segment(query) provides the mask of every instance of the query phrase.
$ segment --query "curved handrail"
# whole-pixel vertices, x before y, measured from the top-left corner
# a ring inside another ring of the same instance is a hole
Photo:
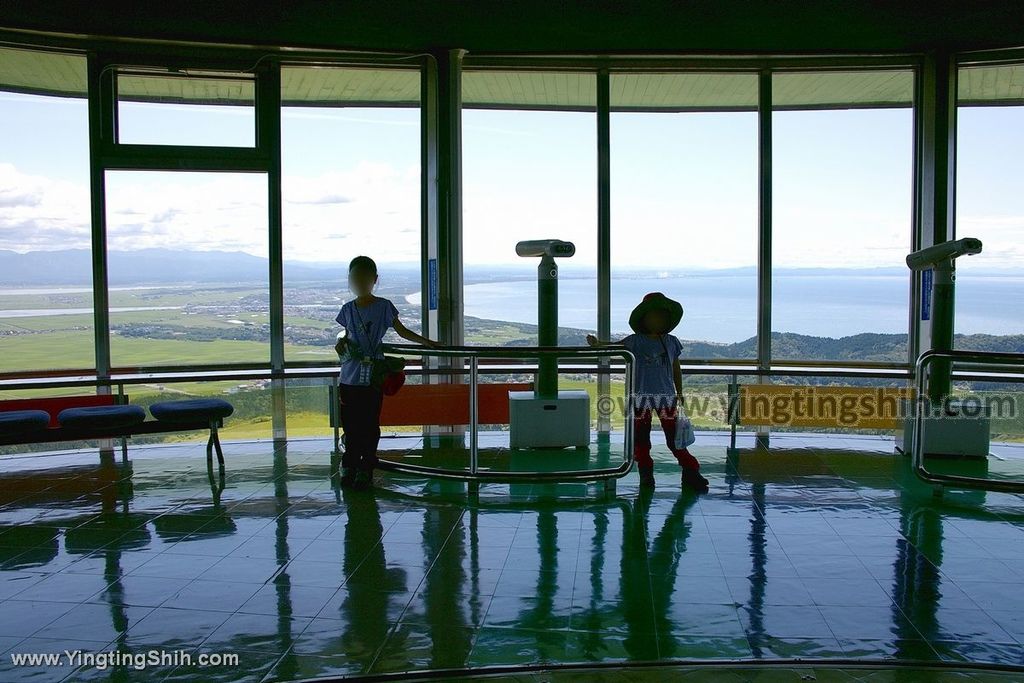
[[[116,368],[108,377],[101,377],[84,370],[76,374],[59,371],[0,373],[0,390],[9,391],[40,389],[90,387],[119,387],[157,382],[165,383],[263,379],[268,380],[282,380],[314,378],[328,380],[338,374],[337,363],[289,364],[283,370],[272,370],[267,365],[253,366],[164,366],[141,369],[128,373]],[[721,376],[816,377],[848,377],[905,380],[912,380],[914,376],[911,368],[904,369],[870,365],[834,362],[823,365],[788,361],[774,364],[766,368],[734,362],[684,360],[682,366],[684,373]],[[996,377],[997,369],[980,374],[975,374],[955,369],[952,378],[967,381],[991,381],[1024,382],[1024,372]],[[520,371],[527,373],[535,371],[531,365],[501,367],[481,362],[481,372],[507,374]],[[608,368],[595,371],[622,375],[621,364],[611,363]],[[414,366],[408,374],[430,374]],[[421,355],[423,347],[409,347],[418,349],[407,355]],[[477,349],[494,347],[446,347]],[[562,367],[559,372],[570,371]]]
[[[918,478],[935,485],[1015,493],[1024,493],[1024,481],[1000,480],[930,472],[924,465],[923,427],[925,414],[931,412],[930,398],[925,392],[925,369],[937,359],[957,360],[977,366],[994,366],[1002,368],[1013,367],[1019,368],[1024,367],[1024,354],[975,351],[947,351],[929,350],[922,353],[917,360],[915,366],[916,410],[913,423],[911,457],[912,468]]]
[[[618,356],[628,361],[635,361],[633,354],[621,346],[609,345],[596,347],[586,346],[525,346],[447,345],[435,347],[429,347],[417,344],[403,344],[385,343],[383,347],[385,351],[406,355],[471,356],[497,358],[534,358],[545,355],[586,357],[591,356]]]
[[[478,360],[483,357],[512,358],[536,358],[547,356],[585,358],[618,357],[624,359],[626,376],[626,397],[632,394],[635,357],[629,350],[618,346],[592,347],[563,346],[531,347],[481,346],[448,346],[432,348],[419,345],[385,344],[384,351],[405,355],[431,356],[469,360],[470,409],[470,470],[428,467],[380,459],[378,467],[389,471],[463,481],[508,482],[522,481],[539,482],[561,482],[607,480],[621,477],[628,473],[633,463],[633,437],[632,420],[624,419],[624,445],[623,462],[615,467],[581,470],[523,471],[479,470],[477,389],[479,377]]]

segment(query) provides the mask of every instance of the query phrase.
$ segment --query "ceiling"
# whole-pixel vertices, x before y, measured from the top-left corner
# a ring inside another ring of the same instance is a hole
[[[197,42],[220,45],[409,51],[462,47],[470,52],[547,53],[647,53],[656,52],[772,54],[983,49],[1024,45],[1024,11],[1019,0],[382,0],[222,0],[190,3],[117,0],[84,3],[79,0],[38,0],[0,3],[0,27],[11,30],[55,33],[72,36]]]
[[[610,75],[611,108],[618,111],[694,111],[755,110],[757,106],[757,74],[693,72],[679,73],[623,72]],[[290,106],[418,106],[420,82],[418,70],[406,68],[351,68],[288,66],[282,69],[282,101]],[[909,107],[913,96],[913,72],[902,68],[863,71],[787,72],[773,75],[773,106],[780,108]],[[463,106],[566,110],[593,110],[596,105],[596,80],[592,73],[573,71],[519,71],[486,69],[465,71],[463,79]],[[154,75],[125,74],[118,77],[118,93],[124,100],[208,104],[252,104],[254,97],[253,81],[243,73],[232,79],[189,72]],[[81,97],[86,93],[85,57],[76,54],[0,48],[0,90]],[[1024,104],[1024,65],[964,68],[960,71],[959,94],[960,101],[971,104]]]

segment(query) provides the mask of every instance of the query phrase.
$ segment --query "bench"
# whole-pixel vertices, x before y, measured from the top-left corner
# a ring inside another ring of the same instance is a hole
[[[233,405],[221,399],[193,399],[162,402],[151,405],[149,411],[154,419],[147,420],[145,411],[141,406],[129,405],[127,396],[108,394],[8,400],[0,401],[0,445],[11,445],[120,438],[122,443],[122,459],[127,462],[127,438],[139,435],[199,430],[210,430],[206,457],[210,463],[215,449],[220,467],[225,467],[218,431],[223,425],[223,419],[233,414]]]
[[[737,426],[781,426],[814,428],[896,430],[902,428],[901,401],[913,397],[913,388],[787,385],[765,384],[730,384],[729,389],[729,421],[731,428],[731,441],[734,448]]]
[[[380,426],[450,425],[466,425],[470,424],[469,405],[469,385],[462,383],[442,384],[406,384],[395,394],[383,397]],[[509,391],[533,391],[532,383],[489,383],[477,385],[478,424],[509,424]],[[337,386],[332,383],[330,393],[330,416],[331,426],[334,430],[335,452],[339,451],[341,420],[341,410]]]

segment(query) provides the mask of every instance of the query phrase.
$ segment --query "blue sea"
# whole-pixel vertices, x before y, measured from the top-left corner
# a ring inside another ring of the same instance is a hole
[[[903,275],[791,275],[776,276],[773,280],[772,330],[835,338],[862,333],[907,333],[910,277]],[[756,334],[756,277],[751,274],[704,274],[679,277],[612,280],[612,330],[627,333],[629,313],[647,292],[658,291],[682,302],[685,317],[674,333],[684,339],[730,343],[746,340]],[[957,333],[1024,334],[1024,276],[957,277],[955,329]],[[495,281],[465,286],[465,312],[467,316],[535,324],[537,320],[536,283],[532,281]],[[596,279],[563,277],[559,283],[559,325],[596,330]],[[419,302],[418,292],[406,298],[411,302]]]

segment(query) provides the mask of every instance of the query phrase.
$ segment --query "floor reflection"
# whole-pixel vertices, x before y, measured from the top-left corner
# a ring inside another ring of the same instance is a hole
[[[11,652],[112,651],[127,654],[153,649],[239,653],[243,665],[203,669],[203,680],[292,680],[317,676],[542,663],[786,658],[974,662],[1024,666],[1024,517],[1019,496],[966,491],[937,498],[913,476],[904,457],[889,455],[867,440],[865,449],[817,447],[809,437],[788,447],[731,449],[711,443],[699,454],[712,481],[711,494],[698,497],[682,489],[668,453],[658,454],[656,491],[641,490],[631,474],[610,495],[596,485],[484,485],[474,494],[462,485],[385,474],[372,493],[341,489],[327,440],[230,444],[224,479],[206,468],[202,446],[137,448],[130,464],[81,465],[87,453],[14,459],[0,481],[0,675],[3,680],[196,680],[195,667],[14,667]],[[999,461],[1004,473],[1024,469],[1024,457]]]

